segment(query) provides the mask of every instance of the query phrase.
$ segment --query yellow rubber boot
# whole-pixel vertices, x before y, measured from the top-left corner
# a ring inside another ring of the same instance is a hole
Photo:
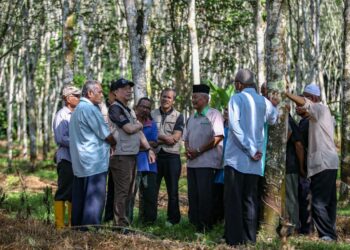
[[[72,203],[67,201],[67,205],[68,215],[68,225],[70,228],[71,224],[71,220],[72,208]]]
[[[64,201],[55,201],[54,204],[55,219],[55,223],[56,229],[63,229],[65,227],[64,220],[65,209],[64,205]]]

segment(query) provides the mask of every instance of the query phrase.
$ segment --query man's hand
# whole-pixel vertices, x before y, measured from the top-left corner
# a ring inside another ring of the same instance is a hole
[[[139,127],[139,130],[142,130],[143,128],[143,124],[139,121],[137,119],[136,123]]]
[[[155,163],[156,159],[156,156],[154,152],[152,151],[154,150],[149,150],[148,156],[148,160],[150,164]]]
[[[166,136],[162,137],[162,139],[166,145],[172,145],[176,144],[177,141],[172,137],[174,136],[168,135],[170,136]]]
[[[302,168],[300,168],[300,176],[303,176],[301,177],[306,178],[307,176],[307,175],[304,169]]]
[[[254,156],[250,157],[253,159],[251,160],[257,161],[261,160],[262,156],[262,153],[258,151],[257,151]]]
[[[188,148],[186,152],[186,155],[188,159],[192,160],[199,156],[200,154],[196,149]]]
[[[114,138],[112,133],[108,135],[105,139],[106,142],[112,146],[115,146],[116,144],[116,142]]]

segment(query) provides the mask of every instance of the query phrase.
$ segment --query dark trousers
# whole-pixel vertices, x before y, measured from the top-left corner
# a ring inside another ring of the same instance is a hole
[[[195,225],[197,230],[200,231],[211,228],[213,224],[213,194],[215,170],[211,168],[187,168],[188,195],[189,210],[188,212],[189,222]]]
[[[74,177],[72,167],[72,163],[66,160],[62,160],[58,163],[57,168],[58,180],[57,185],[58,183],[58,188],[56,192],[54,197],[55,201],[67,201],[71,202],[72,200],[72,191],[73,179]]]
[[[230,245],[238,245],[248,243],[256,243],[257,221],[257,188],[259,177],[258,175],[244,174],[228,166],[225,166],[224,190],[225,212],[225,233],[226,243]]]
[[[102,173],[86,177],[81,177],[81,178],[74,176],[72,192],[72,226],[95,225],[101,225],[102,214],[104,206],[106,193],[106,178],[107,172]],[[82,230],[86,230],[86,228],[81,228]]]
[[[336,207],[337,203],[336,192],[336,184],[337,170],[325,170],[311,177],[311,187],[310,185],[312,196],[312,211],[313,221],[320,237],[327,236],[335,240],[337,239],[336,228]]]
[[[214,183],[213,186],[213,221],[214,225],[216,223],[222,222],[224,218],[224,196],[223,198],[224,192],[224,184],[218,183]]]
[[[179,223],[181,218],[179,204],[178,184],[181,173],[181,162],[179,154],[178,156],[164,157],[158,156],[157,163],[158,172],[157,177],[157,198],[158,195],[162,179],[164,177],[167,190],[168,198],[167,215],[167,219],[170,223],[175,224]]]
[[[307,234],[311,233],[312,229],[312,221],[311,206],[309,209],[309,206],[311,203],[310,182],[311,181],[305,178],[301,177],[299,179],[299,216],[300,224],[299,233],[302,234]]]
[[[107,195],[105,207],[104,217],[104,221],[107,222],[113,220],[114,216],[113,212],[114,202],[114,188],[113,177],[111,171],[109,170],[108,174],[107,191]]]
[[[139,192],[139,218],[142,223],[147,224],[155,222],[157,215],[157,174],[153,172],[138,172],[136,179],[136,188]]]
[[[110,160],[110,170],[112,173],[114,185],[114,221],[117,226],[129,226],[132,220],[132,215],[131,206],[134,194],[135,185],[136,169],[136,155],[127,155],[123,156],[119,155],[113,155]]]
[[[288,216],[290,224],[291,223],[295,226],[295,230],[299,230],[299,211],[298,194],[299,174],[297,173],[288,173],[285,175],[286,185],[286,199],[285,203],[286,209]]]

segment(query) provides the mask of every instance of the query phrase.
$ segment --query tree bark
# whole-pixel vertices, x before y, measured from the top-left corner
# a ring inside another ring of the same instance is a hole
[[[76,19],[74,12],[74,9],[72,0],[64,0],[62,13],[63,19],[63,36],[62,45],[64,56],[63,85],[69,84],[73,82],[73,63],[75,55],[74,46],[74,30]]]
[[[127,22],[129,38],[129,44],[130,48],[132,73],[133,82],[135,83],[134,90],[134,98],[136,103],[141,97],[147,96],[147,83],[149,74],[146,70],[150,70],[150,66],[146,65],[151,61],[146,59],[149,55],[146,54],[151,53],[151,47],[149,35],[149,21],[152,9],[153,0],[143,0],[143,6],[137,7],[135,0],[124,0],[124,4]]]
[[[350,181],[350,112],[349,114],[350,106],[350,0],[344,0],[345,9],[344,10],[344,30],[343,53],[343,83],[342,114],[342,130],[341,153],[341,180],[349,189]],[[349,199],[349,191],[345,197],[340,197],[344,199]]]
[[[275,228],[278,224],[280,214],[283,218],[285,214],[285,163],[286,147],[287,129],[286,131],[288,113],[284,109],[285,101],[286,79],[286,26],[287,4],[286,0],[266,0],[267,17],[266,40],[266,57],[267,79],[267,84],[269,96],[273,95],[277,95],[281,101],[278,107],[280,116],[276,125],[269,127],[268,143],[267,150],[265,179],[266,181],[266,189],[263,197],[264,201],[263,208],[263,226],[269,234],[275,234]]]

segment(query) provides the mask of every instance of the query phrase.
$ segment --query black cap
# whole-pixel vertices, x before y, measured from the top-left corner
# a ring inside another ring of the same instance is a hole
[[[193,93],[202,93],[209,94],[210,90],[210,87],[208,85],[202,84],[198,84],[200,85],[193,85]]]
[[[122,88],[128,85],[132,87],[134,86],[134,83],[130,81],[123,78],[121,78],[117,80],[114,80],[111,82],[110,91],[113,91],[119,89],[117,88]]]

